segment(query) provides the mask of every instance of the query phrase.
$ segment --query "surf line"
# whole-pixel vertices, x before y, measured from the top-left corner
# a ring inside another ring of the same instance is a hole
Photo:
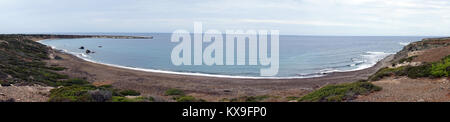
[[[260,76],[274,76],[278,74],[279,64],[279,30],[269,30],[248,30],[244,32],[243,30],[226,30],[225,37],[225,48],[224,47],[224,38],[222,32],[212,29],[203,32],[203,26],[201,22],[194,22],[193,43],[191,39],[191,33],[185,30],[177,30],[172,33],[171,38],[171,42],[180,43],[174,47],[171,53],[171,58],[172,64],[176,66],[185,65],[206,65],[210,66],[215,65],[258,65],[262,66],[260,69]],[[268,54],[268,36],[270,36],[270,58]],[[246,60],[246,44],[248,41],[248,63]],[[206,47],[203,51],[203,43],[211,43]],[[226,54],[225,63],[223,54],[225,49]],[[192,47],[193,49],[193,64],[192,61]],[[237,55],[235,57],[235,50]],[[234,47],[236,42],[236,48]]]

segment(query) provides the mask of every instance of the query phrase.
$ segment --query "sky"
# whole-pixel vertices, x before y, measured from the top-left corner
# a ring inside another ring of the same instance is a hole
[[[450,36],[450,2],[446,0],[207,0],[87,0],[0,0],[0,33],[47,33],[70,32],[138,32],[142,33],[163,32],[170,33],[178,29],[193,31],[194,22],[202,22],[204,30],[213,29],[222,31],[229,30],[257,30],[261,29],[272,30],[279,30],[281,35],[328,35],[351,36]]]

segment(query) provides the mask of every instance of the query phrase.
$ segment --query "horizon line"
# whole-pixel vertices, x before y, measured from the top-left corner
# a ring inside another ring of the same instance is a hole
[[[330,34],[325,34],[321,35],[317,34],[281,34],[280,32],[280,36],[326,36],[345,37],[384,37],[382,36],[387,37],[450,37],[450,35],[348,35]],[[23,32],[19,33],[15,32],[8,33],[0,32],[0,34],[78,34],[102,34],[130,34],[134,33],[145,34],[170,34],[173,32]],[[192,31],[191,34],[194,34]]]

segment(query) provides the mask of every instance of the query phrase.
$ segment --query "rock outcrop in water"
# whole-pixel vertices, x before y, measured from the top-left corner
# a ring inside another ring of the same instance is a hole
[[[84,51],[87,53],[85,54],[90,54],[92,52],[89,50]]]

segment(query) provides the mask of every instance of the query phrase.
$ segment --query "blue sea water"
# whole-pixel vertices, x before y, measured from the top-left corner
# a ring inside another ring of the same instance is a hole
[[[326,73],[333,72],[358,70],[370,67],[389,54],[393,54],[402,49],[402,47],[411,42],[418,41],[426,37],[417,37],[395,36],[391,37],[383,36],[307,36],[281,35],[279,39],[280,48],[280,68],[277,77],[281,78],[294,77],[302,78],[307,77],[321,76]],[[72,39],[66,39],[44,40],[40,42],[56,49],[60,49],[84,59],[95,62],[133,68],[146,69],[150,69],[158,71],[168,71],[185,73],[217,75],[222,76],[255,77],[260,77],[260,66],[231,66],[227,65],[221,66],[208,66],[204,65],[200,66],[195,65],[187,66],[176,66],[171,63],[171,55],[172,49],[179,43],[170,42],[171,34],[165,33],[126,33],[120,34],[116,33],[104,35],[153,36],[153,39],[104,39],[94,38]],[[85,54],[85,50],[78,49],[82,46],[96,53]],[[211,43],[205,43],[202,45],[206,46]],[[95,36],[100,33],[94,33]]]

